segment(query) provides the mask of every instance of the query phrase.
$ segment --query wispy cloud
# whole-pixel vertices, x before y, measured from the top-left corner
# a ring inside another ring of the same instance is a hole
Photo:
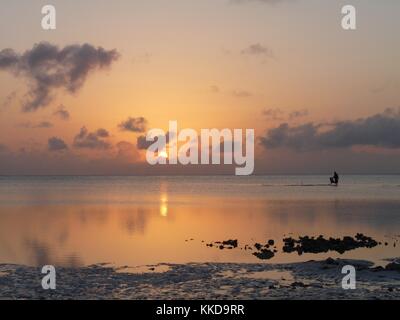
[[[306,109],[301,109],[292,111],[288,113],[283,110],[279,108],[267,108],[262,111],[264,117],[269,120],[276,121],[290,121],[308,116],[310,112]]]
[[[15,100],[17,97],[17,93],[18,92],[14,91],[12,92],[6,96],[1,106],[0,110],[4,108],[8,108]]]
[[[55,116],[56,116],[62,120],[69,120],[70,116],[70,114],[69,112],[64,105],[60,105],[57,110],[52,114]]]
[[[143,117],[133,118],[134,117],[130,117],[126,120],[121,122],[118,126],[122,131],[129,131],[137,133],[141,133],[145,131],[146,129],[147,124],[147,120]]]
[[[18,125],[17,125],[18,127],[27,128],[40,129],[44,129],[53,127],[53,125],[51,122],[47,121],[42,121],[37,123],[27,122],[21,123]]]
[[[250,92],[246,90],[233,90],[232,94],[234,97],[241,98],[247,98],[252,96],[253,94]]]
[[[270,48],[260,44],[261,43],[254,43],[256,44],[252,44],[245,48],[241,51],[241,54],[245,55],[254,56],[260,56],[272,58],[274,57],[272,50]]]

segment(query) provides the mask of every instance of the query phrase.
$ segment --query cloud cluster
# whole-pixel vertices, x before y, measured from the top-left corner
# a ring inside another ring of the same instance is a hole
[[[273,54],[271,49],[260,44],[260,43],[256,43],[250,45],[241,51],[242,54],[247,55],[260,56],[273,57]]]
[[[48,150],[51,151],[60,151],[68,149],[68,147],[66,143],[61,139],[57,137],[53,137],[49,139],[48,140]]]
[[[61,105],[60,105],[57,110],[52,114],[55,116],[56,116],[62,120],[69,120],[70,116],[70,114],[68,110],[66,110],[65,106]]]
[[[400,147],[400,112],[392,109],[388,109],[383,112],[366,118],[362,118],[354,120],[341,121],[327,124],[319,123],[311,123],[295,126],[290,126],[287,123],[283,123],[277,127],[267,131],[266,135],[260,138],[261,145],[268,149],[279,148],[287,148],[299,151],[307,151],[336,148],[346,148],[356,146],[371,146],[395,149]]]
[[[147,120],[143,117],[134,118],[130,116],[127,120],[123,121],[119,124],[119,128],[123,131],[129,131],[139,133],[141,133],[145,131],[147,126]]]
[[[104,139],[110,136],[107,130],[101,128],[94,132],[89,132],[86,127],[82,127],[79,133],[74,137],[73,146],[77,148],[96,149],[107,149],[111,148],[111,144]]]
[[[34,111],[41,107],[45,107],[51,103],[53,99],[53,93],[58,89],[63,89],[72,94],[77,92],[84,84],[90,72],[108,67],[119,58],[119,53],[115,50],[106,50],[101,47],[95,47],[91,44],[75,45],[69,45],[62,48],[46,42],[42,42],[35,45],[30,49],[21,54],[16,53],[13,49],[8,48],[0,51],[0,70],[8,71],[12,73],[16,76],[22,76],[27,79],[30,85],[30,89],[27,94],[27,100],[23,104],[23,111]]]

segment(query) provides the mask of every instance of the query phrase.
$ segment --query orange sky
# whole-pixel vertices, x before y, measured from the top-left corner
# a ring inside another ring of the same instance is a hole
[[[373,1],[352,1],[358,10],[358,31],[344,32],[340,26],[340,9],[343,1],[290,1],[272,5],[257,0],[239,4],[224,0],[185,1],[181,0],[121,1],[110,2],[84,0],[78,5],[63,1],[53,1],[57,11],[57,31],[43,31],[40,27],[40,11],[43,1],[17,2],[5,0],[0,17],[0,51],[9,47],[19,53],[32,49],[34,44],[45,41],[63,48],[68,45],[88,43],[109,50],[116,49],[121,56],[108,69],[90,72],[79,90],[72,95],[61,88],[52,91],[53,101],[35,112],[21,112],[21,106],[32,83],[25,77],[0,70],[0,144],[6,146],[10,152],[18,152],[21,148],[39,153],[46,159],[47,140],[51,137],[61,137],[69,147],[82,126],[91,132],[103,127],[110,132],[108,140],[114,147],[120,140],[135,144],[138,133],[122,132],[117,125],[129,117],[145,117],[148,122],[148,129],[156,127],[167,129],[169,120],[177,120],[181,127],[200,128],[254,128],[258,136],[284,122],[294,126],[309,122],[318,123],[369,117],[399,105],[400,67],[396,61],[400,54],[400,47],[397,39],[399,2],[387,0],[380,5]],[[112,155],[91,151],[70,149],[71,157],[88,157],[105,158],[114,157],[118,151],[113,147]],[[65,121],[53,116],[59,105],[64,105],[71,118]],[[43,120],[52,123],[52,128],[32,128]],[[280,157],[285,151],[274,150],[267,157]],[[279,110],[275,118],[264,114],[266,110]],[[351,170],[350,160],[345,167]],[[259,148],[258,155],[266,151]],[[301,160],[304,155],[295,153]],[[137,162],[138,158],[126,161]]]

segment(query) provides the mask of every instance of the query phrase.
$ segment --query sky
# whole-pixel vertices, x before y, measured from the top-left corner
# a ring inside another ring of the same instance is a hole
[[[333,169],[348,173],[400,173],[400,63],[400,43],[398,39],[400,2],[396,0],[200,0],[115,0],[50,1],[57,11],[57,30],[44,31],[41,27],[41,9],[48,1],[3,0],[0,15],[0,174],[226,174],[233,174],[232,166],[151,167],[145,163],[145,151],[137,145],[139,141],[151,127],[167,129],[169,120],[177,120],[180,128],[230,128],[255,129],[256,137],[255,174],[287,174],[330,173]],[[346,31],[341,28],[341,7],[350,3],[357,9],[357,30]]]

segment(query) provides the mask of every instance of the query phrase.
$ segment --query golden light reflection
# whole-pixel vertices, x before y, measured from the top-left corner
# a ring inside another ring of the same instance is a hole
[[[163,217],[167,217],[168,215],[168,198],[166,193],[165,193],[161,195],[160,202],[160,215]]]

